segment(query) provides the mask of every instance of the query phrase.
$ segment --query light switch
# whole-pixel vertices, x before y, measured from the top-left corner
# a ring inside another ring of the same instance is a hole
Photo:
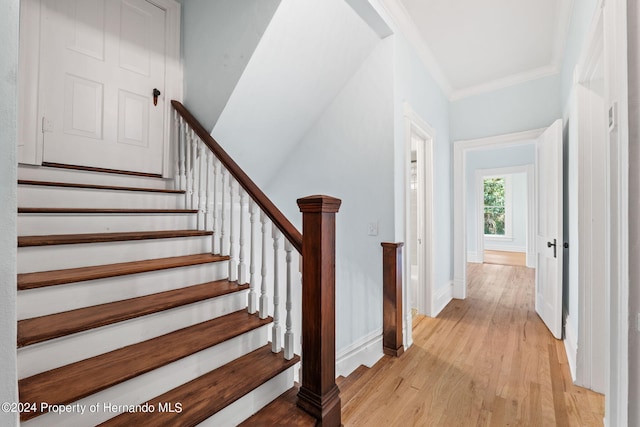
[[[378,234],[378,224],[377,222],[373,222],[368,224],[368,235],[371,236],[377,236]]]

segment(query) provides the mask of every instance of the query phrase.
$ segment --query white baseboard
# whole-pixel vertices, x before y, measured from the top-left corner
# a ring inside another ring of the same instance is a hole
[[[457,299],[465,299],[466,296],[464,279],[461,277],[454,277],[453,284],[453,297]]]
[[[526,253],[526,266],[529,268],[535,268],[536,266],[536,252]]]
[[[500,251],[517,252],[526,253],[526,247],[522,246],[511,245],[507,245],[501,244],[497,242],[485,242],[484,247],[485,250],[495,250]]]
[[[336,357],[336,377],[341,376],[346,377],[361,365],[371,367],[384,356],[383,349],[382,331],[378,330],[358,340],[349,346],[339,351]]]
[[[454,292],[454,282],[450,281],[446,285],[443,289],[439,290],[436,296],[434,303],[434,307],[433,317],[436,317],[453,298]]]
[[[575,384],[576,381],[577,352],[577,335],[572,325],[570,316],[566,316],[565,333],[564,345],[570,369],[572,379]]]
[[[467,262],[470,263],[482,263],[483,261],[483,256],[477,252],[468,252],[467,255]]]

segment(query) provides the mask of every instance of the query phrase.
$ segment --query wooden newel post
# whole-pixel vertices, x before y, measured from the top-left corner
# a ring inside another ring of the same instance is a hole
[[[339,199],[322,195],[303,198],[296,200],[303,215],[302,272],[302,352],[303,356],[301,385],[298,395],[298,406],[314,416],[322,427],[337,427],[341,425],[341,404],[338,387],[335,382],[335,215],[338,211],[341,203]]]
[[[381,243],[383,250],[383,350],[385,354],[392,356],[398,357],[404,352],[403,341],[403,322],[402,315],[403,311],[402,300],[402,251],[403,243],[385,243]]]

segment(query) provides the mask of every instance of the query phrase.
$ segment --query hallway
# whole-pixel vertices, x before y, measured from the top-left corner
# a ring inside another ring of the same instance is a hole
[[[554,339],[534,311],[534,270],[521,267],[484,264],[468,264],[469,292],[467,300],[453,300],[436,319],[421,317],[414,319],[414,345],[398,359],[386,356],[371,369],[361,367],[340,385],[343,405],[343,421],[345,426],[503,426],[511,425],[536,426],[601,426],[604,413],[604,397],[572,384],[562,341]]]

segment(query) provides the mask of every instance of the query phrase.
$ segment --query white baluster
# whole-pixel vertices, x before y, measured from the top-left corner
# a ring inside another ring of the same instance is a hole
[[[234,198],[235,192],[234,190],[236,182],[230,175],[229,179],[230,205],[229,210],[230,214],[229,219],[229,252],[228,271],[229,281],[237,281],[237,272],[238,266],[237,261],[235,257],[235,248],[234,211]]]
[[[284,358],[287,360],[291,360],[294,355],[294,335],[292,329],[292,309],[293,305],[292,300],[292,257],[291,253],[293,248],[289,240],[285,238],[284,247],[286,255],[286,301],[285,305],[286,311],[286,331],[284,337]]]
[[[212,180],[211,159],[212,154],[210,150],[205,148],[205,153],[204,160],[206,165],[204,169],[205,184],[205,207],[204,211],[205,219],[204,230],[212,230],[212,209],[211,202],[212,204],[211,184]],[[214,248],[212,244],[212,254]]]
[[[278,257],[280,232],[276,225],[272,223],[272,230],[274,257],[274,269],[273,273],[274,281],[274,293],[273,300],[274,304],[272,334],[272,352],[277,353],[281,351],[282,345],[280,319],[280,312],[279,282]]]
[[[221,190],[220,192],[221,196],[220,222],[219,232],[220,242],[220,255],[228,255],[226,250],[225,237],[225,198],[227,177],[228,171],[221,165],[222,169]]]
[[[192,181],[191,204],[191,209],[198,209],[198,198],[199,194],[198,192],[199,178],[198,157],[199,155],[197,141],[197,137],[192,128],[190,133],[191,149],[191,165]],[[198,212],[198,220],[200,216]]]
[[[186,205],[187,209],[193,209],[192,199],[193,185],[192,175],[191,158],[191,133],[189,128],[185,125],[184,138],[185,162],[186,191]]]
[[[174,126],[174,135],[173,139],[174,143],[174,164],[175,168],[174,181],[174,189],[182,189],[180,179],[180,137],[181,139],[180,130],[180,117],[176,110],[172,110],[173,112]]]
[[[257,310],[257,297],[255,279],[255,247],[256,243],[255,239],[256,227],[255,223],[256,221],[257,204],[251,199],[249,208],[250,212],[250,257],[249,280],[250,287],[248,299],[248,312],[253,315]]]
[[[185,191],[185,208],[188,207],[187,202],[187,189],[186,174],[185,155],[186,125],[183,118],[180,116],[180,131],[178,140],[179,146],[180,180],[180,189]]]
[[[219,163],[216,157],[214,155],[212,159],[213,163],[213,177],[212,181],[213,201],[212,213],[213,225],[212,229],[213,233],[212,240],[212,249],[214,254],[220,254],[221,252],[219,244],[219,240],[218,235],[219,231],[218,224],[218,192],[217,188],[218,178],[218,167]]]
[[[206,180],[207,182],[206,165],[205,161],[206,159],[205,150],[206,148],[203,142],[198,137],[197,142],[197,150],[198,158],[197,162],[198,188],[198,224],[197,228],[200,230],[206,230]]]
[[[240,187],[239,189],[240,197],[240,203],[239,246],[239,261],[237,269],[238,283],[243,284],[247,283],[247,273],[246,269],[244,248],[245,238],[245,215],[246,203],[247,195],[244,189]]]
[[[261,291],[260,300],[259,317],[262,319],[268,317],[268,306],[267,283],[267,261],[266,257],[267,249],[267,228],[268,218],[265,213],[261,211],[261,215],[260,219],[262,224],[262,252],[261,275]]]

